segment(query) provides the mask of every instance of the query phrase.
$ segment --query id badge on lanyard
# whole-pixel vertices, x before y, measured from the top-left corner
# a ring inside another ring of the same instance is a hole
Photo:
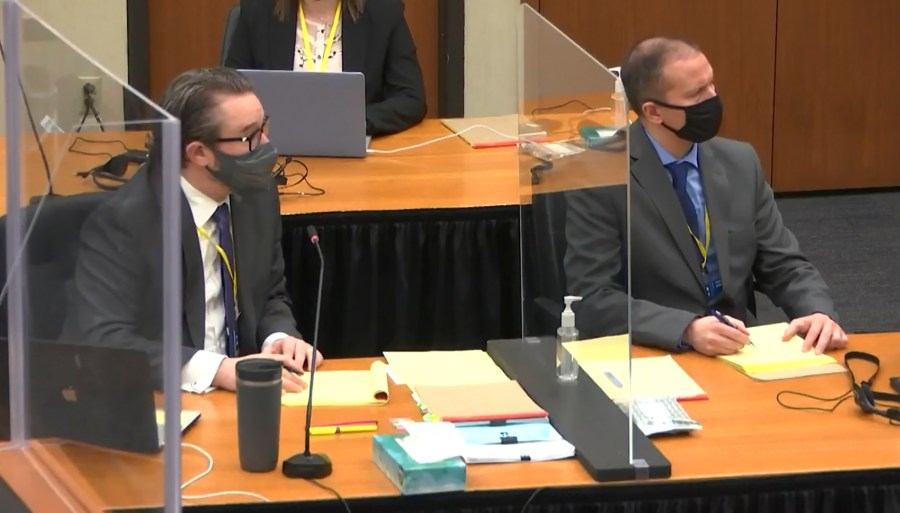
[[[707,266],[711,237],[711,227],[708,211],[704,213],[705,241],[701,242],[699,239],[688,226],[689,233],[697,246],[702,259],[701,268],[705,283],[705,290],[708,301],[712,301],[719,297],[723,291],[723,284],[721,278],[710,281]]]

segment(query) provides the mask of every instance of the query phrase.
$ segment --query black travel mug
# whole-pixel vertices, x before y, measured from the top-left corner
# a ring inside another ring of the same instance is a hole
[[[248,472],[266,472],[274,470],[277,466],[279,451],[282,384],[282,364],[278,361],[261,358],[243,359],[236,364],[236,382],[239,458],[241,469]]]

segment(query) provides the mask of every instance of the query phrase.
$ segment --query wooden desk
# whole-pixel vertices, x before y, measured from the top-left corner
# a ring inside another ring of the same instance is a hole
[[[560,160],[553,171],[544,173],[542,184],[532,189],[529,169],[538,162],[531,157],[521,155],[515,147],[474,149],[458,136],[432,144],[395,154],[371,154],[364,158],[300,158],[309,168],[309,181],[327,192],[321,196],[302,196],[287,194],[280,199],[283,215],[334,212],[464,208],[515,205],[535,194],[610,183],[623,183],[627,172],[628,158],[622,153],[590,152]],[[104,164],[109,155],[84,155],[70,152],[69,148],[75,140],[72,134],[44,135],[43,142],[53,178],[54,192],[67,195],[100,190],[90,178],[81,178],[74,174]],[[430,119],[404,132],[373,140],[372,149],[391,150],[415,145],[452,134],[439,120]],[[128,148],[144,148],[145,132],[83,133],[82,138],[92,142],[76,141],[74,148],[86,152],[120,154],[125,144]],[[29,134],[23,134],[23,201],[46,192],[47,180],[37,147]],[[577,124],[559,121],[551,134],[555,141],[576,136]],[[0,168],[5,171],[6,155],[5,138],[0,138]],[[0,212],[5,212],[5,177],[0,182]],[[311,192],[304,183],[282,190],[288,192]],[[291,175],[302,172],[302,166],[292,162],[285,171]],[[566,120],[572,115],[560,114],[558,118]]]
[[[849,399],[832,414],[787,410],[776,404],[775,393],[787,389],[833,398],[849,390],[849,378],[845,374],[763,383],[754,382],[722,363],[696,354],[676,355],[678,362],[708,393],[710,400],[684,403],[690,415],[703,424],[703,430],[688,436],[656,439],[656,444],[672,463],[672,479],[637,483],[609,483],[604,486],[652,486],[658,484],[841,471],[872,470],[900,467],[900,447],[896,443],[897,429],[882,418],[863,414]],[[186,435],[183,441],[201,446],[215,458],[214,472],[185,490],[188,495],[230,490],[252,491],[275,501],[310,501],[331,499],[328,493],[306,482],[285,479],[278,470],[263,475],[240,472],[237,456],[236,410],[234,396],[223,391],[203,396],[184,396],[184,407],[202,411],[202,418]],[[80,483],[107,508],[158,504],[161,499],[161,458],[129,455],[72,444],[46,445],[45,449],[58,468],[66,469],[65,481]],[[397,496],[397,491],[371,461],[371,433],[313,437],[313,449],[331,456],[335,474],[322,481],[349,499]],[[468,466],[468,491],[525,489],[596,485],[574,459],[554,462]],[[385,407],[318,408],[313,417],[316,423],[377,418],[382,433],[393,432],[389,418],[417,416],[417,410],[405,388],[391,385],[391,400]],[[878,354],[883,365],[875,388],[887,390],[887,376],[900,374],[900,334],[851,335],[851,348]],[[301,451],[305,408],[283,409],[280,459]],[[184,481],[206,468],[206,459],[191,449],[183,449]],[[371,358],[327,362],[327,369],[363,368]],[[201,504],[246,502],[254,499],[238,496],[185,502]],[[660,352],[639,347],[637,356],[653,356]]]

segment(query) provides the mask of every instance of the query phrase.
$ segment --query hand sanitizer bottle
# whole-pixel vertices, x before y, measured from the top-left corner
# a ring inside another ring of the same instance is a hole
[[[557,332],[557,345],[556,349],[557,369],[557,377],[559,381],[566,382],[574,382],[578,376],[578,366],[571,354],[563,345],[566,342],[578,341],[578,331],[575,327],[575,315],[571,307],[573,302],[581,300],[583,297],[575,296],[564,296],[565,308],[561,316],[561,324]]]
[[[609,71],[615,71],[616,78],[615,85],[615,91],[612,97],[614,101],[614,126],[617,128],[621,128],[628,125],[628,111],[626,103],[626,96],[620,75],[619,68],[613,68]]]

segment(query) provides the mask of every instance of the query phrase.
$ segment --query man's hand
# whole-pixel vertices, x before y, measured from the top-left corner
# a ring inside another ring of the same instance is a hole
[[[783,336],[783,341],[787,341],[796,335],[804,336],[802,351],[806,352],[815,347],[815,354],[822,354],[829,349],[840,349],[847,346],[847,336],[840,326],[827,315],[820,313],[817,313],[794,319],[786,330]]]
[[[293,337],[285,337],[265,346],[262,352],[263,355],[281,355],[287,358],[286,363],[291,369],[301,373],[305,370],[309,370],[312,360],[312,346],[304,341]],[[322,364],[323,358],[320,352],[316,352],[316,369]]]
[[[735,327],[730,327],[713,316],[708,316],[696,319],[689,324],[684,333],[684,340],[694,348],[697,352],[709,356],[732,354],[737,352],[750,342],[749,333],[742,321],[728,316],[724,316]]]
[[[236,365],[240,360],[255,358],[264,358],[278,361],[283,364],[288,364],[289,358],[284,355],[276,354],[256,354],[238,358],[227,358],[223,359],[212,381],[212,385],[218,388],[232,391],[236,391]],[[307,384],[297,375],[283,368],[282,375],[282,389],[286,392],[301,392],[307,388]]]

